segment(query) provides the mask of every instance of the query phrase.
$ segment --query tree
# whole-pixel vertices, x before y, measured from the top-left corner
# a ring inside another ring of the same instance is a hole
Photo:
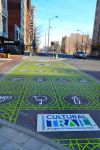
[[[41,26],[37,26],[34,31],[34,37],[32,45],[33,45],[33,49],[34,53],[38,53],[40,44],[41,30]]]
[[[73,44],[73,46],[75,49],[77,51],[81,49],[81,45],[79,41],[74,41]]]
[[[55,52],[60,52],[61,50],[61,46],[59,42],[60,41],[52,41],[51,44],[51,49]]]
[[[91,47],[91,38],[90,40],[89,35],[87,35],[85,44],[84,47],[86,53],[87,49],[90,49]]]

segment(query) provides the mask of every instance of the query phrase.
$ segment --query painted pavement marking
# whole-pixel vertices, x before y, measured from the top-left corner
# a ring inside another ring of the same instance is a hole
[[[100,138],[84,138],[82,139],[54,139],[54,141],[55,141],[60,144],[61,144],[66,147],[70,148],[70,150],[100,150]]]
[[[52,98],[48,96],[44,95],[32,95],[34,96],[30,96],[28,99],[28,102],[31,104],[39,105],[43,105],[47,104],[52,101]]]
[[[89,114],[38,114],[37,117],[37,132],[60,132],[77,131],[100,131],[99,127],[98,127]]]
[[[69,103],[75,105],[89,105],[90,102],[85,98],[81,96],[71,95],[73,96],[68,96],[64,97],[64,101],[67,103]]]

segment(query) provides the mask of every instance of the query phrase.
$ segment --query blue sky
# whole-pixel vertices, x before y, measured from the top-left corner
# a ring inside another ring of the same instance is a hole
[[[86,35],[87,33],[91,36],[93,31],[94,17],[95,16],[96,0],[31,0],[32,2],[32,4],[34,4],[36,8],[36,22],[37,26],[40,25],[42,26],[42,30],[43,30],[41,37],[41,41],[42,41],[41,45],[43,46],[44,44],[45,34],[44,30],[49,27],[48,26],[49,18],[51,18],[55,16],[59,16],[57,20],[56,18],[52,20],[51,19],[51,24],[52,28],[50,32],[51,33],[50,38],[50,40],[57,40],[61,41],[62,37],[66,35],[70,35],[71,33],[75,33],[77,29],[78,29],[85,33]]]

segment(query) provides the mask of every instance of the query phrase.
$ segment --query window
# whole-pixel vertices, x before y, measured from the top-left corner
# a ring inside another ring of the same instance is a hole
[[[2,6],[5,11],[6,9],[6,1],[4,0],[2,0]]]

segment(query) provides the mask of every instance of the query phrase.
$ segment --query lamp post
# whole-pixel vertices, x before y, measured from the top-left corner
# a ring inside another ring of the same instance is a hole
[[[45,51],[47,51],[47,32],[48,28],[46,28],[45,31]]]
[[[51,22],[51,20],[55,19],[53,18],[58,18],[58,16],[55,16],[49,19],[49,23],[48,34],[48,48],[49,50],[49,46],[50,34]]]
[[[77,30],[77,37],[76,48],[76,52],[78,49],[78,31],[80,30]]]
[[[84,33],[82,31],[78,30],[76,30],[82,33],[82,39],[81,50],[83,50],[83,46],[84,38],[83,40],[84,36]]]

